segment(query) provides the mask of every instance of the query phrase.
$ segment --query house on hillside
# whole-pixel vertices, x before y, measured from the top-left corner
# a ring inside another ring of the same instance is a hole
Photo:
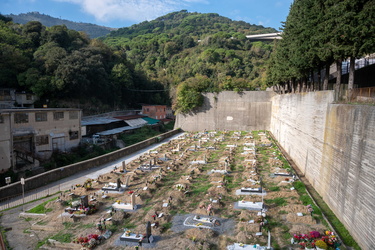
[[[34,167],[38,166],[40,161],[47,159],[52,155],[53,151],[60,151],[65,152],[79,145],[81,138],[81,110],[77,109],[45,109],[0,109],[0,160],[2,164],[0,164],[0,172],[4,172],[12,168],[15,171],[23,170],[26,167]]]
[[[158,120],[165,119],[167,116],[167,106],[165,105],[142,105],[142,114],[154,119],[160,119]]]
[[[37,99],[36,95],[32,94],[33,93],[22,92],[18,92],[14,89],[10,88],[0,88],[0,109],[7,109],[15,107],[25,107],[32,108],[34,107],[34,103]]]

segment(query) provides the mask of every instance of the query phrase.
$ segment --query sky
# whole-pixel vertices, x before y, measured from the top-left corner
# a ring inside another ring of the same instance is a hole
[[[54,17],[77,22],[90,23],[115,28],[128,27],[146,20],[150,21],[156,18],[175,11],[186,10],[189,12],[208,13],[217,13],[222,16],[238,21],[244,21],[251,24],[261,25],[279,30],[282,22],[286,20],[292,0],[0,0],[0,13],[4,15],[9,14],[18,14],[36,11]]]

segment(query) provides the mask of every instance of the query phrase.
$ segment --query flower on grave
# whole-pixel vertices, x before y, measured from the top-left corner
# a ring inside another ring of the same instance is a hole
[[[242,247],[245,245],[243,243],[239,243],[239,246]]]
[[[318,232],[316,231],[311,231],[310,234],[311,237],[314,238],[318,238],[322,235]]]
[[[327,245],[323,240],[319,240],[315,242],[315,246],[322,249],[327,249],[328,246]]]
[[[127,193],[131,194],[135,192],[134,191],[130,191]]]
[[[157,217],[155,216],[157,215],[152,215],[153,218]]]

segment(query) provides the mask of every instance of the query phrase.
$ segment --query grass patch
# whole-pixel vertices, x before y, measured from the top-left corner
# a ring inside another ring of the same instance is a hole
[[[271,199],[267,199],[264,201],[268,204],[273,204],[277,206],[285,206],[287,203],[286,199],[281,197],[277,197],[279,198]]]
[[[71,233],[68,233],[62,234],[59,233],[55,235],[50,238],[51,239],[58,241],[62,243],[70,243],[73,236]]]
[[[54,209],[50,208],[45,208],[45,205],[50,202],[57,200],[58,197],[54,197],[56,198],[53,198],[42,203],[31,209],[25,212],[29,213],[44,214],[52,211]]]
[[[164,232],[171,228],[172,226],[172,222],[169,222],[162,224],[162,230],[160,231]]]
[[[95,226],[95,224],[93,223],[90,223],[86,224],[81,224],[76,228],[83,229],[94,228]]]
[[[272,186],[274,187],[270,187],[269,190],[272,191],[280,191],[280,187],[276,186]]]

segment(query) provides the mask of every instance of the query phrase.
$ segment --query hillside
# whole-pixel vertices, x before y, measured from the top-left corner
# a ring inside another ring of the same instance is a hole
[[[175,109],[184,112],[190,111],[200,104],[202,99],[201,92],[215,92],[223,90],[233,90],[237,91],[261,89],[266,88],[265,81],[265,64],[268,59],[272,49],[272,42],[250,42],[245,35],[277,32],[272,28],[266,28],[262,26],[249,24],[242,21],[236,21],[211,13],[205,14],[188,12],[184,10],[179,12],[174,12],[158,18],[152,21],[146,21],[130,27],[122,28],[112,32],[103,38],[104,42],[114,48],[126,51],[127,59],[134,64],[136,68],[143,70],[147,77],[168,86],[171,91]]]
[[[47,28],[37,21],[31,21],[23,25],[12,22],[0,15],[0,45],[2,52],[0,59],[0,88],[13,88],[19,91],[25,91],[37,95],[39,99],[35,106],[40,108],[44,103],[51,107],[81,107],[85,113],[97,113],[110,111],[116,109],[139,108],[139,103],[167,104],[170,99],[159,82],[150,81],[126,59],[124,52],[113,50],[97,39],[90,39],[86,35],[74,30],[69,29],[64,25],[58,25]],[[158,93],[148,93],[140,92],[145,89],[158,91]]]
[[[55,25],[47,28],[38,21],[34,21],[23,24],[15,24],[4,18],[0,22],[0,30],[2,34],[0,41],[3,45],[4,55],[0,60],[1,86],[35,93],[39,98],[39,106],[48,100],[50,107],[77,106],[97,112],[120,108],[137,108],[139,103],[172,104],[177,111],[188,112],[201,104],[203,99],[202,93],[229,90],[239,91],[263,89],[267,87],[265,79],[265,66],[273,47],[273,42],[250,42],[245,35],[275,32],[274,29],[232,20],[215,14],[188,13],[187,10],[168,14],[157,19],[114,31],[104,37],[96,39],[89,39],[78,32],[63,25]],[[47,16],[36,13],[32,13],[39,16]]]
[[[116,30],[115,28],[111,28],[97,25],[89,23],[79,23],[63,19],[52,17],[48,15],[42,14],[38,12],[31,12],[27,13],[22,13],[17,15],[11,14],[5,16],[12,18],[13,22],[23,24],[25,24],[30,21],[39,21],[45,26],[49,27],[57,25],[66,25],[70,29],[78,31],[82,31],[89,35],[90,38],[95,38],[106,35],[112,31]]]

